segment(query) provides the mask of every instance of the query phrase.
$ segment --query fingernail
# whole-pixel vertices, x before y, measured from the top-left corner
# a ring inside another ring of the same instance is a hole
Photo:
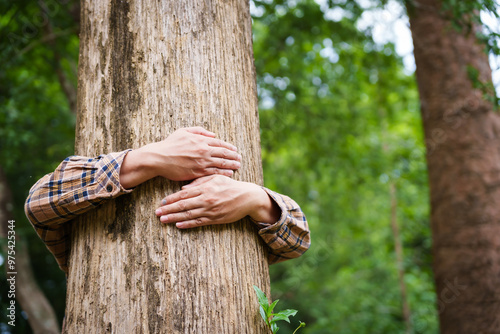
[[[168,216],[161,216],[160,219],[161,222],[167,222],[168,220]]]
[[[157,209],[155,212],[156,215],[158,216],[162,214],[161,209]]]
[[[176,223],[176,227],[178,228],[182,228],[183,227],[183,223]]]
[[[164,198],[161,203],[163,204],[161,205],[166,205],[166,201]]]
[[[232,149],[235,151],[237,151],[237,147],[233,145],[232,144]]]
[[[238,157],[240,161],[242,160],[242,156],[239,154],[238,153]]]

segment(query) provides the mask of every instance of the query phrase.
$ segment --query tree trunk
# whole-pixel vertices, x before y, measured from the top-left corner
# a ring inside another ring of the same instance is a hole
[[[491,72],[484,46],[478,42],[474,32],[459,32],[451,26],[450,18],[441,12],[441,0],[418,0],[409,10],[423,120],[427,149],[431,202],[431,220],[433,239],[434,273],[436,283],[441,333],[498,333],[500,329],[499,315],[500,311],[500,159],[499,141],[500,129],[500,116],[494,112],[494,106],[483,98],[481,91],[474,89],[468,74],[469,65],[479,71],[479,80],[486,83],[491,81]]]
[[[258,118],[249,8],[248,1],[198,1],[194,0],[172,1],[82,1],[76,154],[90,156],[132,148],[163,139],[178,128],[199,125],[217,133],[220,138],[236,145],[243,157],[243,164],[235,178],[262,184]],[[172,225],[161,225],[154,212],[163,196],[180,189],[181,184],[157,178],[138,187],[132,194],[122,196],[87,214],[73,224],[71,254],[69,272],[65,331],[71,333],[261,333],[265,331],[252,285],[257,285],[269,292],[268,264],[264,247],[250,221],[181,231]]]
[[[16,234],[14,251],[15,269],[11,270],[6,264],[7,279],[14,279],[15,283],[15,297],[20,306],[28,317],[28,321],[34,334],[55,334],[60,332],[59,326],[55,312],[50,303],[38,285],[32,271],[27,242],[18,236],[18,229],[14,228]],[[4,239],[2,242],[3,254],[7,254],[7,242],[9,227],[8,221],[14,220],[12,210],[12,194],[5,175],[2,168],[0,166],[0,238]],[[21,314],[16,314],[18,318]],[[7,258],[4,259],[7,264]]]

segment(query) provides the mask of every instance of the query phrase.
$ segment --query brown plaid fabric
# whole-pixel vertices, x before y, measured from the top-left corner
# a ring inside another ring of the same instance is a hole
[[[61,269],[67,273],[67,262],[70,250],[70,222],[76,217],[96,207],[105,200],[114,198],[132,191],[124,189],[119,182],[119,176],[121,164],[125,156],[130,150],[108,154],[93,158],[74,156],[68,157],[57,167],[55,171],[42,177],[31,189],[25,204],[25,213],[31,223],[42,240],[55,257]],[[298,205],[288,197],[263,188],[279,206],[282,212],[280,220],[274,224],[267,224],[255,222],[259,228],[259,234],[269,247],[269,257],[270,263],[275,263],[300,256],[309,248],[310,243],[308,226],[305,216]]]
[[[301,256],[304,252],[308,250],[310,246],[310,234],[308,224],[305,216],[298,204],[287,196],[279,194],[263,187],[270,197],[277,203],[281,210],[281,216],[277,223],[271,224],[267,224],[260,222],[255,222],[260,229],[258,233],[269,247],[269,251],[268,255],[270,264],[276,263]]]

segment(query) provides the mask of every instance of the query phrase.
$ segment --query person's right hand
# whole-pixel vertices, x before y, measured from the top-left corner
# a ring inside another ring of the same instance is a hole
[[[136,150],[130,151],[123,161],[120,173],[120,182],[124,188],[130,188],[156,176],[161,176],[174,181],[184,181],[214,174],[232,176],[234,171],[240,167],[241,156],[237,152],[236,146],[215,138],[215,134],[200,127],[192,127],[177,130],[162,141],[146,145]]]

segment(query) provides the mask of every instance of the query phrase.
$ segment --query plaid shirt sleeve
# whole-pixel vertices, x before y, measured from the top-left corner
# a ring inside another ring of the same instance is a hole
[[[263,188],[273,200],[277,203],[281,210],[281,217],[276,223],[270,224],[254,221],[260,229],[258,233],[269,247],[269,264],[277,263],[301,256],[310,246],[310,233],[307,221],[304,214],[297,203],[290,198],[272,191],[266,188]]]
[[[112,153],[94,158],[90,158],[78,156],[71,156],[67,158],[57,167],[55,171],[42,177],[31,189],[25,204],[25,213],[39,236],[53,254],[62,270],[67,273],[67,264],[70,248],[70,223],[64,224],[97,206],[107,199],[111,199],[132,191],[124,189],[119,182],[119,175],[121,164],[125,156],[130,150]]]
[[[94,158],[75,156],[68,157],[57,167],[55,171],[42,177],[31,189],[25,204],[25,213],[39,236],[55,257],[61,269],[67,273],[67,265],[70,249],[71,220],[80,215],[96,207],[105,200],[114,198],[132,191],[124,189],[119,182],[119,175],[121,164],[125,156],[131,150],[127,150],[122,152],[112,153]],[[259,234],[269,247],[269,260],[271,264],[298,257],[308,249],[310,243],[308,226],[305,216],[298,205],[288,197],[263,188],[281,209],[281,218],[274,224],[268,224],[260,222],[255,222],[259,228]]]

